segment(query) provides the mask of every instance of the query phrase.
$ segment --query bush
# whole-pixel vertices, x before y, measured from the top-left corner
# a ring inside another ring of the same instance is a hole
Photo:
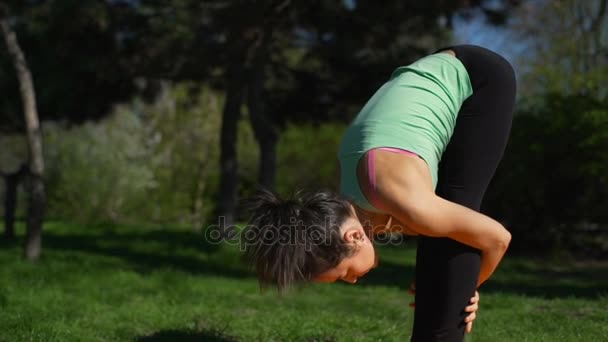
[[[553,94],[546,97],[546,106],[517,114],[514,121],[511,139],[502,163],[486,197],[485,210],[507,223],[513,233],[515,244],[527,248],[560,250],[564,248],[578,248],[575,242],[582,239],[576,235],[587,234],[592,230],[605,235],[608,224],[608,138],[608,105],[583,96],[562,96]]]
[[[165,89],[164,96],[151,106],[137,101],[118,107],[113,115],[104,120],[68,128],[61,125],[46,124],[44,128],[47,165],[49,216],[66,220],[91,223],[135,221],[185,223],[200,227],[213,208],[213,184],[218,177],[217,170],[219,127],[221,119],[221,97],[208,89],[186,84]]]
[[[100,123],[88,123],[78,127],[70,128],[48,124],[44,125],[45,158],[47,162],[47,172],[48,216],[82,222],[116,221],[132,216],[145,200],[146,191],[154,186],[154,178],[148,161],[149,151],[145,148],[142,122],[138,117],[123,112],[114,115]]]
[[[222,97],[206,87],[200,87],[195,84],[183,83],[165,91],[165,95],[153,106],[139,105],[137,111],[143,113],[147,123],[148,144],[153,162],[151,166],[155,181],[155,186],[147,191],[148,199],[147,204],[142,210],[146,218],[155,222],[172,223],[187,223],[198,229],[211,214],[214,208],[214,195],[218,177],[219,139],[222,110]]]

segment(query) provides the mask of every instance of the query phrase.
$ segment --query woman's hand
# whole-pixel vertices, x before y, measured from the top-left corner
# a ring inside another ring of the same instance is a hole
[[[416,290],[416,288],[415,281],[413,281],[410,286],[408,290],[408,293],[414,296],[415,296]],[[414,308],[415,308],[415,301],[409,303],[409,307]]]
[[[466,327],[465,331],[467,332],[465,333],[470,333],[472,329],[473,322],[476,318],[477,317],[476,313],[479,307],[478,302],[479,304],[479,295],[478,291],[475,291],[475,296],[471,298],[471,305],[470,305],[465,308],[465,312],[471,313],[465,318]]]

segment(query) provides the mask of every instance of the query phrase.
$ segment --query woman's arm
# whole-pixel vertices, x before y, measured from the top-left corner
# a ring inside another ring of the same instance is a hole
[[[487,216],[455,203],[443,199],[428,191],[422,193],[400,192],[400,195],[393,194],[390,198],[385,199],[385,203],[390,206],[393,215],[420,234],[433,237],[447,237],[478,249],[482,252],[481,265],[478,286],[487,280],[497,267],[507,249],[511,239],[511,235],[501,224]]]
[[[377,192],[379,199],[390,214],[408,228],[422,235],[434,237],[447,237],[478,249],[482,252],[481,265],[478,286],[487,280],[495,270],[507,249],[511,239],[510,233],[498,222],[487,216],[461,205],[446,200],[436,195],[430,185],[429,175],[426,166],[422,167],[404,164],[400,165],[393,163],[391,168],[378,169]]]
[[[375,153],[376,171],[376,186],[375,191],[377,198],[382,204],[382,209],[388,212],[396,220],[389,230],[399,232],[398,227],[405,227],[419,234],[434,237],[447,237],[478,249],[482,252],[480,275],[478,286],[487,280],[496,268],[503,256],[511,240],[510,233],[499,223],[489,217],[461,205],[446,200],[436,195],[433,188],[429,170],[425,162],[415,157],[406,158],[390,152],[382,153]],[[370,186],[367,181],[368,177],[366,163],[359,163],[358,173],[363,193],[370,198]]]

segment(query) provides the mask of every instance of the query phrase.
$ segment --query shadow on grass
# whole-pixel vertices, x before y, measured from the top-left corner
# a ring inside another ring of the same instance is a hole
[[[198,342],[202,341],[209,342],[234,342],[239,340],[233,337],[225,335],[224,333],[212,330],[200,332],[192,331],[164,330],[166,331],[157,332],[152,335],[139,337],[134,340],[137,342]]]
[[[528,282],[505,282],[491,281],[480,289],[480,293],[503,293],[514,294],[532,297],[537,297],[551,299],[573,297],[584,299],[597,299],[608,294],[608,289],[607,285],[593,284],[568,285],[550,284],[543,282],[534,283]]]
[[[195,274],[215,275],[239,278],[253,277],[234,253],[223,255],[221,250],[223,246],[207,243],[201,234],[186,231],[156,230],[155,231],[127,232],[103,231],[85,234],[71,232],[62,234],[50,231],[44,233],[44,248],[48,250],[59,250],[106,256],[117,257],[129,263],[137,272],[145,273],[164,268],[168,268]]]
[[[1,237],[0,238],[0,248],[8,248],[17,247],[19,244],[20,240],[16,239],[18,238],[13,238],[9,239],[3,236]]]
[[[242,279],[255,277],[244,266],[236,249],[225,252],[220,245],[207,243],[202,235],[190,231],[164,230],[121,231],[94,229],[88,232],[56,232],[49,230],[44,233],[43,245],[45,250],[59,250],[120,258],[141,274],[164,268],[169,268],[197,275],[214,275]],[[485,293],[500,293],[549,298],[575,297],[589,299],[595,299],[608,294],[608,263],[579,263],[575,264],[545,263],[542,259],[509,255],[494,277],[480,288]],[[376,286],[395,287],[406,291],[415,275],[414,266],[381,259],[379,267],[358,281],[358,286]],[[22,237],[8,242],[0,239],[0,247],[16,247],[22,245]],[[402,248],[412,250],[413,246],[383,247],[384,248]]]
[[[405,290],[407,290],[414,279],[415,269],[413,266],[397,264],[387,261],[382,261],[381,258],[377,268],[372,270],[366,275],[358,280],[357,285],[360,286],[377,286],[396,287]]]
[[[137,342],[202,342],[200,341],[209,342],[238,342],[243,340],[232,336],[230,336],[218,330],[211,329],[199,332],[195,331],[188,331],[168,330],[157,332],[152,335],[139,337],[134,340]],[[305,338],[299,339],[296,341],[305,342],[336,342],[336,337],[320,336],[312,336]]]
[[[561,265],[545,265],[520,258],[525,261],[512,264],[506,264],[499,277],[495,277],[482,286],[482,290],[487,293],[495,292],[508,293],[552,299],[557,298],[574,297],[588,299],[594,299],[608,295],[608,264],[598,264],[594,262],[565,263]]]
[[[485,293],[504,293],[551,299],[558,298],[574,297],[588,299],[596,299],[602,296],[608,295],[608,264],[580,263],[576,264],[555,266],[545,265],[537,260],[529,260],[523,257],[515,257],[501,265],[497,275],[480,288]],[[359,280],[357,286],[377,286],[396,287],[406,291],[415,277],[415,267],[382,260],[381,258],[378,267]]]

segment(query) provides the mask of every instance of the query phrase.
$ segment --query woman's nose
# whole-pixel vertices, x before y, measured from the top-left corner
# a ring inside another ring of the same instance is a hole
[[[358,279],[354,277],[352,278],[347,278],[343,279],[344,281],[349,283],[354,284],[356,283]]]

